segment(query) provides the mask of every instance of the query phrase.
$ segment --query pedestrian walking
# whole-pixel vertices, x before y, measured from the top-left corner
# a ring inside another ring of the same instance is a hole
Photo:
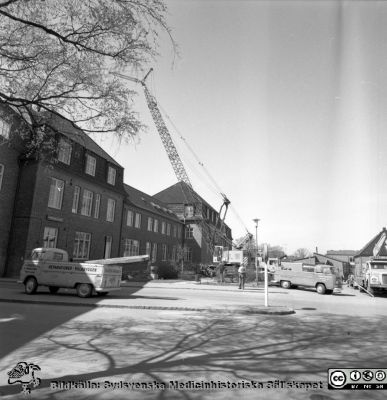
[[[224,283],[224,277],[225,267],[224,263],[221,262],[219,265],[219,269],[220,281],[222,283]]]
[[[239,267],[238,271],[239,279],[239,289],[243,289],[243,291],[245,287],[246,275],[246,269],[244,265],[243,264]]]

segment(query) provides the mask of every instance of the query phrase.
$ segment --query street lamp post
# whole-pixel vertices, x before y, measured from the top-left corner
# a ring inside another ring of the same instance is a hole
[[[258,287],[258,253],[259,255],[258,248],[258,222],[261,220],[257,218],[256,218],[252,220],[255,224],[255,230],[256,248],[255,264],[256,272],[256,281]]]

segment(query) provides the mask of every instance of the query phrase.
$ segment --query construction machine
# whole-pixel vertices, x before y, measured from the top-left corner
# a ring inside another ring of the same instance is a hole
[[[214,225],[209,224],[206,219],[202,205],[202,201],[194,190],[188,175],[167,127],[162,116],[155,97],[151,94],[146,84],[146,80],[154,69],[152,67],[142,80],[124,75],[117,72],[111,72],[115,76],[141,84],[143,88],[147,104],[173,169],[178,181],[182,182],[181,186],[184,196],[186,202],[185,209],[192,207],[193,223],[197,224],[201,232],[210,253],[212,254],[216,251],[215,247],[218,241],[225,243],[231,241],[224,232],[225,220],[230,202],[226,195],[222,193],[223,202],[221,206]]]

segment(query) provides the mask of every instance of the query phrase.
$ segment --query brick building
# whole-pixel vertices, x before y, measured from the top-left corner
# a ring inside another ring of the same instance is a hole
[[[177,216],[163,203],[155,198],[144,193],[128,185],[124,185],[127,196],[124,203],[124,212],[122,222],[121,255],[150,254],[152,264],[160,267],[168,265],[177,265],[181,252],[183,236],[183,225]]]
[[[14,203],[18,182],[19,156],[23,147],[20,139],[15,133],[18,127],[19,122],[10,109],[0,108],[0,276],[4,275],[6,261],[8,256],[9,242],[9,238],[12,227],[12,218],[14,207]]]
[[[183,182],[179,182],[154,195],[154,197],[165,203],[179,218],[185,224],[184,241],[184,261],[189,263],[198,264],[212,264],[213,260],[213,253],[210,242],[213,241],[217,245],[231,248],[232,238],[231,230],[225,223],[221,232],[219,228],[219,213],[201,197]]]
[[[34,158],[26,158],[19,154],[18,168],[15,172],[18,181],[15,195],[11,229],[9,240],[6,269],[6,275],[14,277],[18,274],[23,261],[35,247],[57,247],[66,249],[74,260],[94,259],[118,256],[122,213],[125,194],[123,183],[123,168],[84,133],[65,120],[51,115],[50,125],[55,127],[60,133],[57,138],[59,145],[55,161],[50,163]]]
[[[25,157],[25,149],[17,131],[18,117],[10,118],[13,110],[5,109],[0,116],[0,219],[0,276],[18,276],[23,261],[35,247],[58,247],[67,250],[73,260],[97,259],[127,255],[151,254],[153,265],[161,266],[176,263],[182,251],[183,225],[174,213],[169,210],[165,204],[123,182],[124,169],[88,136],[82,131],[66,120],[52,115],[49,122],[57,133],[53,133],[58,141],[58,151],[51,163],[34,157]]]
[[[80,129],[65,119],[51,114],[49,124],[54,130],[50,133],[59,144],[52,160],[47,161],[35,156],[26,157],[22,141],[16,131],[19,120],[16,115],[11,119],[12,110],[0,110],[0,221],[0,276],[18,276],[22,263],[35,247],[57,247],[67,250],[73,260],[97,259],[150,253],[153,265],[161,267],[178,264],[183,255],[186,263],[212,263],[212,253],[208,247],[197,222],[200,217],[196,208],[183,201],[178,189],[181,182],[155,196],[148,195],[124,183],[124,169]],[[218,213],[200,197],[200,208],[204,210],[207,224],[217,235],[215,227]],[[225,225],[225,232],[231,243],[231,230]]]

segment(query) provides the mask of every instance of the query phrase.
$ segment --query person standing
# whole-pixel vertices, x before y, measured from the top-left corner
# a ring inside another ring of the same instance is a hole
[[[220,281],[222,283],[224,283],[224,276],[225,266],[223,262],[222,261],[219,265],[219,269]]]
[[[239,267],[238,271],[239,279],[239,289],[243,289],[243,291],[245,287],[246,275],[246,269],[244,265],[243,264]]]

